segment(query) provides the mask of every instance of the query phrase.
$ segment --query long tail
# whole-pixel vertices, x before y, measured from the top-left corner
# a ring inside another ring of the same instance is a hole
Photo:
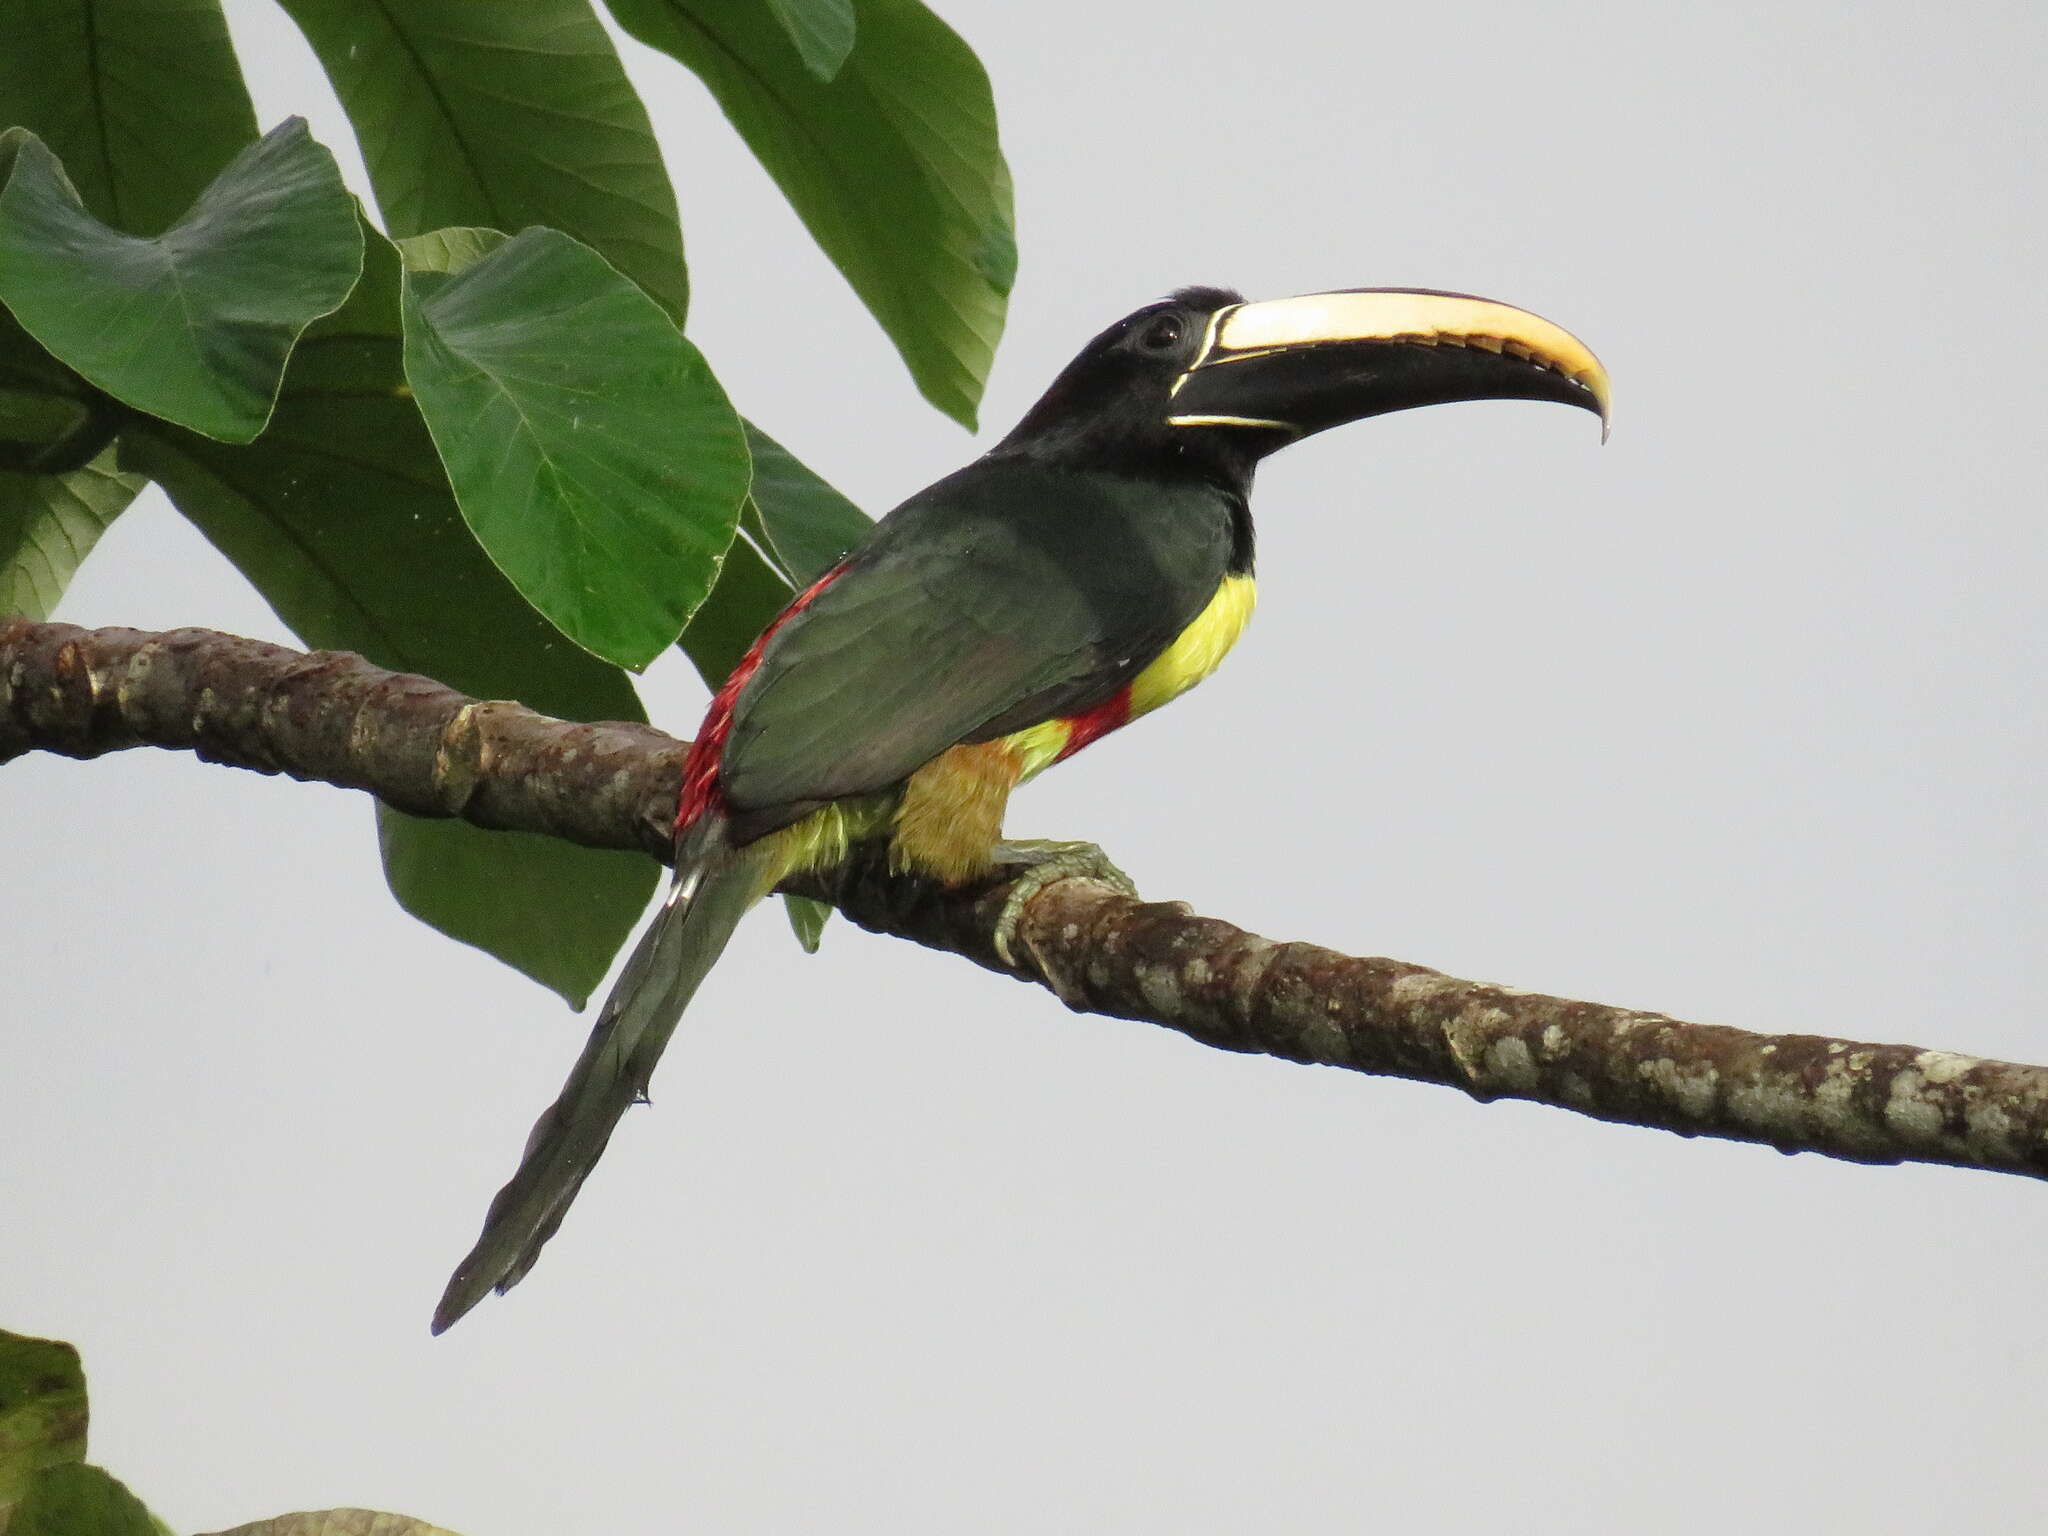
[[[722,817],[708,816],[684,836],[667,902],[641,938],[600,1012],[587,1044],[556,1101],[537,1119],[517,1172],[493,1200],[478,1241],[450,1279],[433,1319],[433,1333],[445,1331],[494,1289],[502,1295],[525,1276],[556,1229],[627,1108],[644,1099],[652,1072],[697,987],[725,948],[739,921],[765,890],[768,854],[761,842],[736,851],[725,840]]]

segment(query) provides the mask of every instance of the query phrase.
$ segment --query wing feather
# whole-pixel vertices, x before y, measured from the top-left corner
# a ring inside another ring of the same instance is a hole
[[[986,458],[915,497],[885,519],[839,578],[773,636],[736,706],[719,773],[726,798],[756,836],[781,820],[772,812],[885,789],[954,744],[991,737],[1101,702],[1156,656],[1200,612],[1224,574],[1230,551],[1230,506],[1223,497]]]

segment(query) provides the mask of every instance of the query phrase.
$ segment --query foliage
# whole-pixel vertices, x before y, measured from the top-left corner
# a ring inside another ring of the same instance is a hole
[[[102,532],[149,480],[237,567],[300,638],[570,718],[644,718],[629,675],[677,642],[718,681],[774,611],[860,537],[868,519],[735,410],[682,330],[690,294],[679,218],[660,147],[591,0],[419,0],[399,8],[282,0],[334,83],[368,167],[381,228],[357,207],[328,154],[295,118],[259,136],[218,0],[11,0],[0,18],[0,308],[0,609],[45,617]],[[607,0],[618,25],[696,72],[894,343],[927,399],[971,424],[1015,268],[1009,192],[986,77],[970,49],[917,0]],[[647,862],[382,813],[378,828],[388,879],[408,912],[519,967],[580,1007],[641,910],[655,875]],[[791,913],[808,947],[822,914]]]
[[[9,1536],[172,1536],[169,1530],[123,1484],[101,1468],[85,1463],[88,1411],[84,1374],[77,1351],[69,1344],[0,1331],[0,1531]],[[240,1527],[218,1536],[452,1536],[441,1529],[407,1517],[350,1509],[288,1515]]]

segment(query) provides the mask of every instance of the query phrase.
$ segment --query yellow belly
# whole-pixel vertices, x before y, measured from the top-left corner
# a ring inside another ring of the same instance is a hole
[[[1250,574],[1226,575],[1206,608],[1131,682],[1125,721],[1135,719],[1173,700],[1211,674],[1239,639],[1250,620],[1256,601],[1255,581]],[[1020,781],[1033,777],[1065,754],[1075,732],[1072,721],[1058,719],[1042,722],[1003,739],[1021,759]]]
[[[1248,574],[1227,575],[1202,613],[1132,683],[1130,717],[1134,719],[1174,699],[1210,675],[1238,641],[1249,622],[1256,602],[1255,580]]]
[[[890,825],[890,861],[894,869],[930,875],[950,884],[964,883],[988,873],[1011,790],[1058,760],[1076,738],[1076,722],[1056,718],[993,741],[950,748],[912,774],[899,797],[876,796],[832,803],[774,835],[779,845],[767,866],[768,886],[794,871],[828,867],[843,860],[852,844]],[[1166,704],[1212,673],[1245,630],[1255,603],[1255,585],[1250,575],[1226,576],[1209,604],[1175,640],[1133,679],[1118,726]]]
[[[890,856],[895,868],[926,873],[955,884],[977,878],[989,870],[991,846],[1000,836],[1010,790],[1058,760],[1076,742],[1077,721],[1058,719],[1039,723],[993,742],[953,748],[912,774],[896,812]],[[1113,728],[1171,701],[1214,671],[1245,629],[1256,599],[1251,576],[1227,576],[1204,611],[1127,687],[1127,707],[1106,728]]]

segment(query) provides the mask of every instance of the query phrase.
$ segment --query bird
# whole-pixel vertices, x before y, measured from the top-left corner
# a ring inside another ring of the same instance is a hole
[[[1437,290],[1365,287],[1251,302],[1229,288],[1192,286],[1141,307],[1092,338],[1011,431],[982,456],[907,499],[768,624],[716,694],[685,757],[668,894],[623,968],[560,1095],[537,1120],[518,1170],[491,1203],[481,1235],[449,1281],[432,1323],[435,1334],[527,1275],[629,1107],[646,1099],[651,1075],[684,1010],[746,912],[784,880],[884,848],[891,870],[958,886],[986,877],[1014,845],[1001,843],[1004,810],[1015,786],[1185,692],[1212,672],[1243,632],[1254,608],[1252,478],[1264,457],[1312,433],[1399,409],[1482,398],[1557,401],[1609,417],[1608,377],[1592,350],[1558,325],[1505,303]],[[1052,845],[1026,877],[1059,877],[1076,845]]]

